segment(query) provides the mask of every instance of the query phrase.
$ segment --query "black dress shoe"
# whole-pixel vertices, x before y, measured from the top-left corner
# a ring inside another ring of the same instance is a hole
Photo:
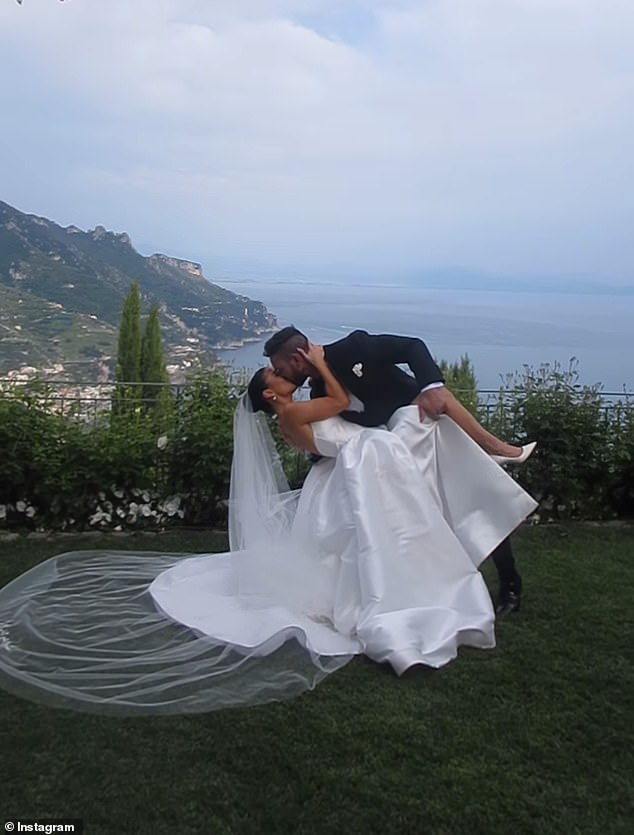
[[[499,617],[504,617],[508,615],[519,611],[521,600],[521,594],[519,590],[507,587],[500,590],[496,607],[496,615]]]

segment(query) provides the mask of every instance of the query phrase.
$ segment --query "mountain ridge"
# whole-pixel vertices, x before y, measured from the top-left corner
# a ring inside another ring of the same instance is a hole
[[[155,303],[160,307],[162,332],[172,377],[182,376],[193,364],[213,365],[215,349],[243,344],[277,328],[276,320],[263,304],[209,282],[198,262],[158,253],[145,257],[136,251],[127,232],[112,232],[100,225],[86,232],[74,225],[63,227],[46,218],[24,213],[0,200],[0,376],[11,375],[21,367],[54,368],[74,363],[82,378],[112,377],[116,358],[116,341],[123,303],[133,281],[139,282],[144,313]]]

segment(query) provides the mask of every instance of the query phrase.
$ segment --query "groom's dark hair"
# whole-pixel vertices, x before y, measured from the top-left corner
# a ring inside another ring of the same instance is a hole
[[[297,348],[301,348],[305,351],[308,347],[308,338],[292,324],[273,334],[267,341],[264,346],[264,355],[270,357],[281,352],[289,357],[296,352]]]

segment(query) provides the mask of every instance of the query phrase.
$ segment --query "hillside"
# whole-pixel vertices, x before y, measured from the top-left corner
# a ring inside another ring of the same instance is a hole
[[[62,227],[47,219],[23,213],[0,200],[0,377],[25,366],[56,369],[56,374],[77,379],[104,379],[113,373],[116,350],[116,339],[124,299],[133,281],[139,282],[145,312],[154,301],[160,305],[163,336],[172,373],[176,376],[191,364],[196,355],[205,366],[213,362],[213,349],[242,343],[274,329],[277,323],[262,303],[233,293],[206,280],[199,264],[162,255],[142,256],[135,250],[127,233],[112,233],[100,226],[86,232],[74,226]]]

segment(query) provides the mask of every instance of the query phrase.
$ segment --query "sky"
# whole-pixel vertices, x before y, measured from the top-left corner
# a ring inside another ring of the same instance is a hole
[[[634,285],[634,2],[627,0],[191,0],[0,0],[0,113],[0,198],[22,210],[86,229],[100,224],[114,231],[126,231],[143,255],[157,251],[202,262],[207,274],[245,270],[326,276],[346,273],[391,276],[452,268],[508,279],[588,279],[608,285]]]

